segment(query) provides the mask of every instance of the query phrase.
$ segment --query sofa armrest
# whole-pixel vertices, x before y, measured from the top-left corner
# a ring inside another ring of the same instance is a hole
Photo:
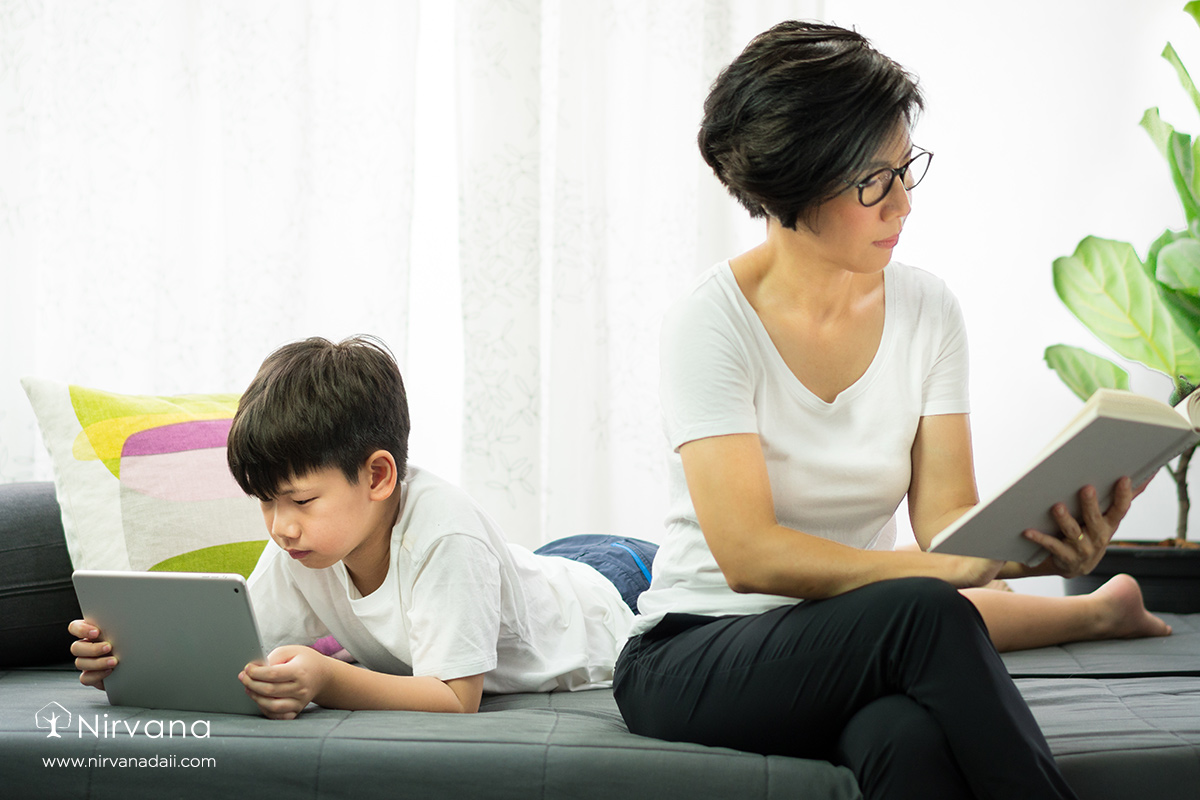
[[[0,643],[0,667],[29,666],[68,662],[71,638],[65,629],[68,622],[81,616],[71,579],[72,565],[66,548],[60,512],[53,482],[0,484]]]

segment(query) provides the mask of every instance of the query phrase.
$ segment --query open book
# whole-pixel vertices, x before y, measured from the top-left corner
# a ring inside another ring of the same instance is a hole
[[[1174,408],[1153,398],[1125,391],[1098,389],[1077,416],[1052,440],[1025,471],[939,533],[932,541],[930,552],[993,558],[1037,566],[1049,553],[1020,534],[1030,528],[1049,534],[1060,533],[1050,510],[1053,505],[1062,501],[1077,520],[1081,516],[1078,492],[1088,484],[1096,488],[1102,513],[1110,506],[1115,482],[1127,475],[1137,487],[1190,445],[1200,440],[1200,392],[1193,393]]]

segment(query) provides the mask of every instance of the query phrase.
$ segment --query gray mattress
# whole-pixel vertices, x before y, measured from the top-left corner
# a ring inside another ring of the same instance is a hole
[[[108,706],[104,694],[79,685],[75,672],[49,669],[19,669],[0,672],[0,795],[36,798],[222,797],[299,798],[443,798],[459,800],[478,798],[598,798],[695,800],[699,798],[860,798],[851,772],[824,762],[756,755],[637,737],[627,732],[609,691],[486,697],[481,714],[465,716],[408,712],[340,711],[311,708],[297,720],[279,723],[255,717],[152,711]],[[48,702],[56,702],[74,715],[116,726],[117,736],[78,735],[74,728],[54,740],[34,722]],[[210,723],[211,738],[128,736],[123,726],[155,720]],[[201,768],[120,766],[119,758],[214,758],[215,764]],[[78,766],[46,766],[47,758],[83,758]],[[19,794],[7,795],[8,787],[19,787]]]
[[[345,712],[311,708],[298,721],[276,722],[247,717],[208,715],[211,737],[145,737],[145,722],[156,719],[191,724],[205,715],[110,707],[102,693],[80,686],[70,669],[43,668],[0,671],[0,787],[18,786],[29,797],[219,796],[237,791],[252,796],[326,797],[554,798],[854,798],[860,796],[850,773],[826,763],[649,740],[628,734],[609,691],[487,697],[481,714],[466,717],[400,712]],[[1170,639],[1096,643],[1009,654],[1005,660],[1043,729],[1064,772],[1083,800],[1200,798],[1200,617],[1169,617],[1178,634]],[[53,701],[72,713],[72,727],[56,740],[35,725],[40,711]],[[118,759],[154,757],[211,757],[216,763],[203,768],[119,766]],[[77,716],[106,723],[113,736],[77,731]],[[45,758],[85,758],[76,767],[46,766]],[[123,724],[142,724],[143,734],[127,736]]]
[[[1176,675],[1181,676],[1200,676],[1200,615],[1159,614],[1172,628],[1172,636],[1116,642],[1084,642],[1004,654],[1003,658],[1010,674],[1015,677],[1131,677]]]

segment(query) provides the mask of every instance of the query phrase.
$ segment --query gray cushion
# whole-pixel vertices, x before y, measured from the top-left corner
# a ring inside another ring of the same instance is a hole
[[[71,581],[72,566],[66,549],[60,514],[53,483],[47,482],[0,484],[0,643],[0,666],[26,666],[68,661],[71,638],[65,626],[81,614]]]
[[[1014,678],[1065,677],[1116,678],[1146,676],[1200,676],[1200,614],[1163,614],[1158,615],[1172,627],[1173,635],[1166,637],[1156,637],[1131,640],[1116,640],[1081,642],[1002,654],[1007,669]]]
[[[269,721],[258,717],[149,710],[108,706],[104,694],[81,685],[70,670],[27,669],[0,671],[0,786],[21,786],[21,795],[50,798],[155,797],[307,797],[392,800],[396,798],[542,800],[696,800],[707,797],[746,800],[862,800],[850,770],[821,761],[754,754],[635,736],[626,730],[610,691],[487,696],[479,715],[310,709],[292,722]],[[184,737],[182,723],[172,737],[150,738],[125,732],[154,720],[183,720],[189,730],[196,721],[208,720],[208,738]],[[208,768],[128,768],[120,759],[149,758],[215,758]],[[76,767],[46,767],[47,758],[82,758]],[[59,738],[51,738],[45,720],[49,710],[58,715]],[[97,730],[118,731],[106,737],[79,728],[80,717]]]

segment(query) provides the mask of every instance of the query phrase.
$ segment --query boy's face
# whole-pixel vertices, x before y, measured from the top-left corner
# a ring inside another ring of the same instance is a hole
[[[362,469],[357,484],[351,484],[340,469],[331,466],[282,483],[274,499],[260,502],[265,523],[273,541],[290,556],[308,568],[316,569],[325,568],[365,550],[377,537],[386,533],[380,522],[379,505],[371,500],[368,469]]]

